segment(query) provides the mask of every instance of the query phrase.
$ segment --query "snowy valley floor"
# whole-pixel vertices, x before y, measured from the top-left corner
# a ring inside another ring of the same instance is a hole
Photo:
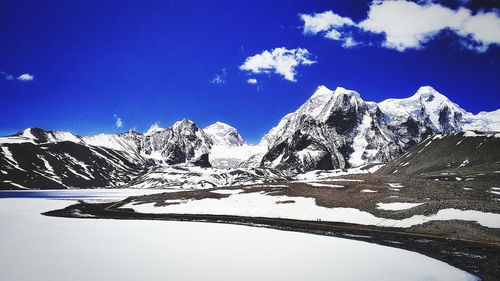
[[[355,238],[346,235],[344,239],[340,238],[285,231],[232,225],[186,222],[139,220],[117,220],[60,218],[40,215],[44,211],[67,207],[73,201],[33,198],[0,199],[0,224],[2,228],[0,235],[0,279],[4,281],[65,280],[118,280],[122,281],[135,280],[191,280],[332,280],[416,280],[478,280],[475,276],[441,261],[413,252],[345,238]]]
[[[426,179],[404,179],[391,177],[375,178],[371,175],[349,175],[321,180],[304,178],[289,182],[224,187],[200,190],[188,190],[131,197],[115,203],[88,204],[84,202],[45,214],[52,216],[83,218],[102,218],[144,220],[165,220],[227,223],[297,231],[360,240],[418,252],[445,262],[479,276],[484,280],[498,280],[500,273],[500,206],[496,186],[490,186],[498,180],[492,179],[469,181],[438,181]]]

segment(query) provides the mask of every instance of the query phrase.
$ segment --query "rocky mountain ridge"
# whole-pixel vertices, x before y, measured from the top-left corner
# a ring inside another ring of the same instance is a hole
[[[28,128],[14,135],[0,138],[0,180],[5,186],[16,187],[59,186],[65,188],[76,187],[133,186],[161,186],[161,182],[172,186],[183,181],[197,186],[196,180],[187,182],[186,178],[194,178],[206,182],[207,177],[215,184],[231,184],[242,181],[283,179],[291,175],[314,170],[343,169],[362,166],[368,163],[385,163],[399,156],[417,143],[434,134],[451,134],[467,130],[500,131],[500,110],[475,115],[464,110],[431,87],[422,87],[411,97],[404,99],[391,99],[378,103],[364,101],[358,92],[339,87],[333,91],[321,85],[308,100],[294,112],[284,116],[279,123],[264,136],[258,145],[248,145],[233,126],[217,122],[201,130],[194,122],[187,119],[180,120],[167,129],[155,124],[144,134],[130,130],[119,134],[102,134],[91,136],[79,136],[65,131],[48,131],[38,128]],[[212,167],[208,173],[200,173],[197,167]],[[177,173],[186,168],[187,172]]]
[[[378,103],[364,101],[357,92],[340,87],[333,91],[321,85],[308,100],[294,112],[284,116],[277,126],[270,130],[262,140],[268,147],[268,151],[262,157],[261,166],[290,170],[297,173],[317,169],[350,168],[373,162],[388,162],[428,136],[440,133],[453,133],[470,130],[500,131],[500,111],[475,115],[464,110],[431,87],[427,86],[421,87],[411,98],[401,99],[391,99]]]

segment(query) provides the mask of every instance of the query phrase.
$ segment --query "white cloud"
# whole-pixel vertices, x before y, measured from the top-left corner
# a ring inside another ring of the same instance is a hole
[[[257,54],[246,59],[243,65],[240,66],[240,70],[250,71],[253,73],[269,73],[273,72],[282,76],[287,80],[294,82],[296,81],[295,76],[297,74],[296,69],[298,65],[310,65],[317,62],[311,59],[311,55],[307,49],[299,48],[290,50],[284,47],[280,48],[276,48],[270,51],[265,50],[261,54]]]
[[[119,128],[123,127],[124,123],[120,117],[119,118],[116,114],[114,115],[115,121],[115,127]]]
[[[34,76],[28,73],[24,73],[26,74],[22,74],[16,78],[17,80],[25,82],[29,81],[33,81],[34,80]]]
[[[345,38],[343,42],[342,47],[347,48],[351,48],[356,46],[360,44],[351,37],[349,36]]]
[[[227,72],[225,68],[223,68],[220,74],[216,74],[213,79],[212,78],[209,82],[213,84],[222,84],[226,82],[225,80],[227,75]]]
[[[34,76],[28,73],[22,74],[17,77],[17,78],[13,75],[3,71],[0,71],[0,75],[4,77],[5,80],[12,81],[16,80],[24,82],[32,81],[34,80]]]
[[[302,14],[298,16],[304,21],[303,30],[303,34],[308,34],[315,35],[319,33],[323,34],[324,37],[329,39],[341,41],[344,48],[350,48],[358,44],[353,39],[349,34],[348,28],[356,27],[356,23],[354,23],[351,19],[347,17],[343,17],[330,11],[325,11],[327,12],[312,14],[313,15]]]
[[[500,43],[500,19],[495,12],[486,13],[482,12],[473,15],[471,11],[465,8],[455,10],[436,4],[419,5],[416,3],[405,1],[384,1],[384,2],[372,4],[366,20],[362,21],[359,25],[364,30],[376,33],[384,33],[386,37],[384,46],[401,51],[410,48],[416,49],[421,48],[423,44],[434,38],[440,31],[448,29],[463,37],[468,37],[478,43],[478,48]]]
[[[458,35],[463,46],[480,52],[486,50],[492,45],[500,45],[500,18],[496,12],[479,12],[474,14],[468,9],[463,7],[456,10],[427,1],[417,3],[404,0],[394,1],[375,1],[371,3],[366,19],[358,23],[351,23],[344,17],[337,15],[330,11],[321,14],[305,15],[300,15],[304,22],[304,33],[322,33],[324,37],[335,40],[342,40],[344,47],[352,47],[352,43],[357,41],[346,31],[346,27],[354,28],[358,31],[384,35],[385,39],[382,46],[402,51],[409,49],[423,49],[424,44],[435,38],[439,33],[445,30],[450,30]]]
[[[247,83],[250,84],[257,84],[258,83],[257,79],[253,78],[251,78],[247,80]]]
[[[327,38],[334,40],[340,40],[342,36],[342,35],[343,34],[338,31],[334,29],[333,29],[329,31],[324,35]]]
[[[325,11],[327,12],[312,14],[313,15],[301,14],[298,16],[304,21],[303,32],[306,33],[315,34],[333,29],[334,28],[345,26],[356,25],[351,19],[347,17],[343,17],[336,14],[331,11]]]

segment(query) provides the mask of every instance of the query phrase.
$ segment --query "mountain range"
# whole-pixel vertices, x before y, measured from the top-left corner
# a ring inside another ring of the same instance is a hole
[[[13,135],[0,138],[0,188],[81,188],[104,187],[156,187],[175,186],[198,187],[279,180],[283,180],[308,171],[352,168],[368,164],[389,162],[429,136],[437,134],[452,134],[464,131],[500,131],[500,110],[475,115],[466,111],[430,86],[421,87],[412,97],[404,99],[389,99],[379,103],[364,101],[357,92],[340,87],[332,90],[320,85],[308,100],[294,112],[288,114],[255,145],[247,144],[235,128],[219,121],[203,129],[187,119],[176,122],[170,128],[162,128],[155,124],[145,133],[130,131],[117,134],[102,134],[91,136],[79,136],[69,132],[29,128]]]

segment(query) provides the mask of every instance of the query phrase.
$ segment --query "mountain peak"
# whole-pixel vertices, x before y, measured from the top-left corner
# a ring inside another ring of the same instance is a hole
[[[447,97],[443,95],[430,86],[423,86],[419,88],[415,94],[408,98],[400,99],[389,99],[379,103],[379,107],[389,119],[392,124],[403,122],[410,117],[424,123],[435,132],[440,132],[447,133],[461,130],[464,116],[468,114],[467,112],[454,103]]]
[[[433,87],[429,85],[425,85],[418,88],[417,93],[433,92],[437,92],[437,90]]]
[[[351,90],[341,87],[337,87],[334,92],[334,96],[338,97],[342,96],[343,97],[348,97],[352,100],[353,99],[357,101],[363,101],[360,95],[357,91]]]
[[[81,141],[79,137],[70,132],[55,130],[46,130],[41,128],[35,127],[30,127],[14,135],[16,136],[23,137],[29,139],[31,139],[37,143],[56,142],[66,141],[70,141],[79,143]]]
[[[37,139],[38,135],[46,133],[46,132],[44,129],[36,127],[29,127],[21,131],[14,135],[33,139]]]
[[[353,90],[350,90],[340,86],[336,87],[334,91],[330,89],[324,85],[319,85],[316,89],[311,97],[312,98],[323,96],[342,95],[355,96],[360,99],[359,93]]]
[[[230,147],[235,146],[240,146],[244,144],[244,142],[242,138],[238,132],[237,129],[225,123],[219,121],[210,125],[203,129],[203,130],[212,140],[216,145],[221,145]]]
[[[186,118],[181,119],[183,120],[177,121],[172,125],[172,128],[187,127],[196,126],[196,124],[192,121]]]
[[[343,95],[350,96],[354,96],[359,99],[361,99],[359,93],[353,90],[350,90],[340,86],[336,87],[334,91],[330,89],[324,85],[319,85],[316,89],[310,99],[316,99],[320,98],[326,100],[332,97],[333,96],[339,96]]]
[[[358,93],[352,90],[350,90],[340,86],[339,86],[335,89],[334,93],[339,94],[347,94]]]
[[[207,128],[212,127],[228,128],[233,128],[233,129],[235,128],[225,123],[218,121],[208,126],[207,127]]]
[[[321,96],[326,95],[332,95],[333,93],[333,91],[324,85],[321,85],[317,87],[312,96],[313,97]]]
[[[435,89],[431,86],[421,86],[412,97],[409,98],[414,99],[419,99],[423,101],[424,102],[431,102],[435,99],[442,101],[449,101],[449,99],[445,96],[440,93]]]

